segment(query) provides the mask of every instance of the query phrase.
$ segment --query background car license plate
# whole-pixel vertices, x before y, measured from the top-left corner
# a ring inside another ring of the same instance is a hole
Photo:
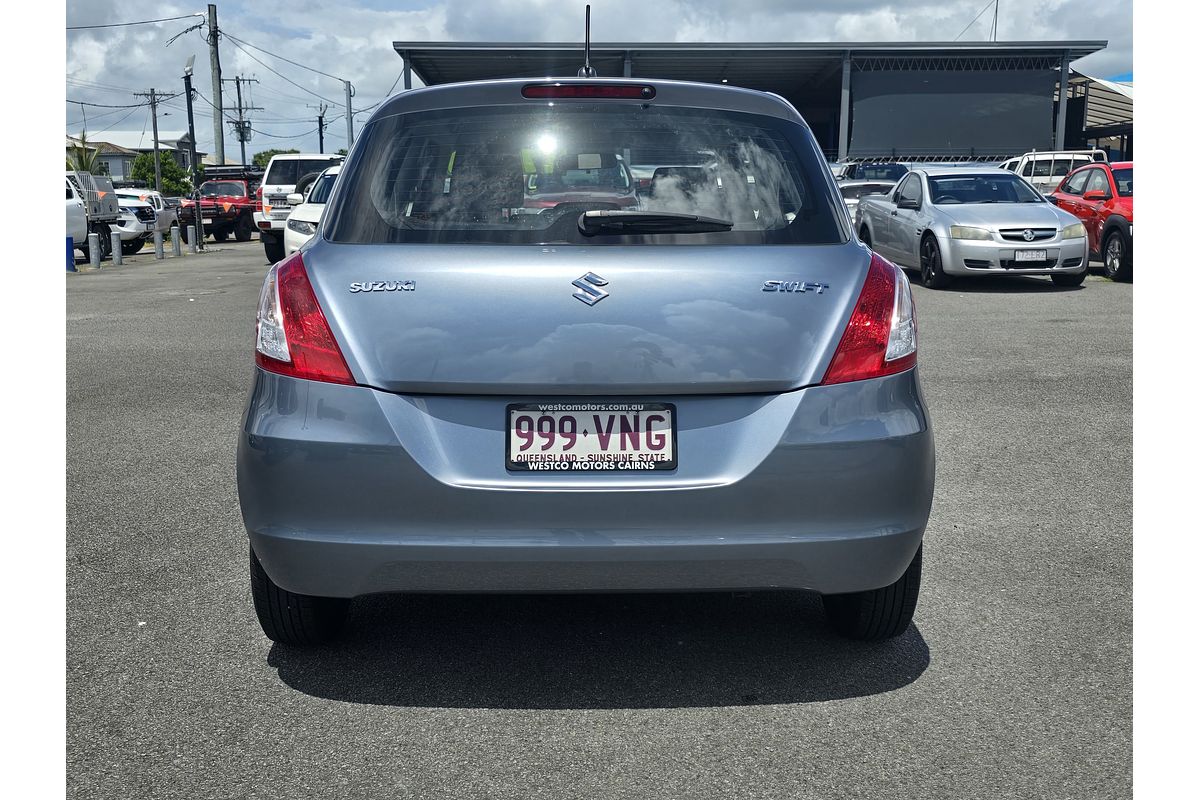
[[[506,467],[511,471],[576,471],[619,472],[676,469],[676,426],[674,405],[663,403],[593,403],[550,402],[507,405]]]
[[[1015,261],[1021,262],[1024,261],[1043,261],[1047,259],[1047,254],[1045,250],[1015,250]]]

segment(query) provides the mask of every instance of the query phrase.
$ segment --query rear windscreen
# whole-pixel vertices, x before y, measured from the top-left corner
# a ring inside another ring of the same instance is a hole
[[[327,159],[276,159],[271,164],[264,181],[266,185],[284,185],[293,186],[297,184],[301,178],[312,173],[320,173],[337,162]]]
[[[602,103],[538,104],[411,113],[375,120],[363,131],[352,162],[342,169],[341,188],[326,216],[326,236],[332,241],[358,243],[394,242],[585,243],[593,245],[643,243],[828,244],[847,240],[825,163],[806,129],[798,124],[763,116],[720,111]],[[590,210],[686,213],[725,220],[734,226],[729,232],[583,237],[578,228],[579,215]]]

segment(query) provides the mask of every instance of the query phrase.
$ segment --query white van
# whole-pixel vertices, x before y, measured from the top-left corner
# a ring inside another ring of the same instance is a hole
[[[293,207],[288,201],[288,195],[299,192],[303,194],[310,184],[328,167],[341,164],[345,156],[338,154],[289,153],[273,155],[264,175],[259,191],[262,205],[261,210],[254,213],[255,224],[259,231],[267,258],[272,264],[285,258],[284,233],[287,219]]]
[[[1023,177],[1036,188],[1044,194],[1052,192],[1066,175],[1077,168],[1096,161],[1107,162],[1107,152],[1098,150],[1051,151],[1031,151],[1019,157],[1009,159],[999,164],[1000,168],[1015,172]]]

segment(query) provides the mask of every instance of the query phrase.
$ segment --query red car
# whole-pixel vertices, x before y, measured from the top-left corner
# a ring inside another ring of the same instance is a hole
[[[1132,281],[1133,175],[1133,161],[1109,163],[1097,162],[1078,168],[1067,175],[1049,197],[1056,205],[1079,218],[1085,226],[1091,255],[1103,258],[1105,275],[1114,280]]]

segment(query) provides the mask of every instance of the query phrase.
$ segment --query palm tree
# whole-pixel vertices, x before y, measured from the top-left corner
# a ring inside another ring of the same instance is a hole
[[[89,146],[85,131],[70,148],[66,158],[66,170],[94,173],[97,167],[98,148]]]

